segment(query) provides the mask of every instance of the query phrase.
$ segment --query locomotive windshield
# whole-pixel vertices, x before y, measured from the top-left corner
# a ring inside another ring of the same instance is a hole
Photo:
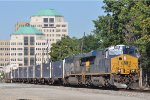
[[[136,55],[136,48],[134,47],[125,46],[124,48],[123,46],[123,54],[125,54]]]
[[[112,46],[108,48],[106,54],[107,52],[107,55],[111,56],[115,56],[123,54],[127,54],[131,55],[136,56],[136,47],[131,46],[119,45],[115,45],[117,46]]]

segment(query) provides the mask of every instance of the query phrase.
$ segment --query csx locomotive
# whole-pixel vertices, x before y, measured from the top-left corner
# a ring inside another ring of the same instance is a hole
[[[63,60],[52,62],[45,64],[26,67],[19,67],[10,71],[10,72],[6,73],[6,78],[7,82],[9,80],[13,82],[35,83],[54,84],[72,85],[83,86],[87,86],[108,87],[127,88],[131,88],[135,85],[132,84],[138,83],[139,79],[139,70],[137,52],[136,47],[132,46],[120,45],[115,45],[117,46],[112,46],[102,50],[95,51],[91,51],[91,52],[78,55],[74,56],[68,57]]]

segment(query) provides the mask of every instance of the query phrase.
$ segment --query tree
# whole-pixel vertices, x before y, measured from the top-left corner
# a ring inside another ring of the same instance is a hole
[[[83,36],[83,37],[79,39],[81,49],[83,49],[82,52],[85,53],[89,52],[93,50],[97,50],[100,46],[100,42],[98,40],[95,36],[96,35],[89,34],[91,35]]]
[[[119,15],[120,22],[124,24],[123,31],[125,35],[124,38],[125,43],[129,45],[137,45],[138,47],[138,49],[142,57],[141,62],[142,60],[142,67],[148,69],[146,70],[150,70],[150,55],[149,51],[150,47],[149,44],[150,46],[150,1],[148,0],[124,0],[121,2],[125,5],[121,7],[121,11]]]
[[[57,43],[52,44],[51,50],[50,54],[52,62],[53,61],[62,60],[66,57],[73,55],[79,54],[80,50],[79,47],[79,43],[77,39],[75,38],[71,38],[68,36],[65,37],[61,39],[63,40],[57,42]]]
[[[95,29],[94,31],[96,35],[101,43],[101,46],[105,48],[106,47],[113,45],[119,44],[136,45],[142,57],[141,61],[143,66],[142,67],[148,70],[150,70],[150,27],[150,1],[148,0],[104,0],[104,4],[103,8],[107,14],[106,16],[99,16],[98,19],[94,20]]]
[[[98,19],[93,21],[95,26],[95,28],[94,33],[96,34],[99,39],[99,40],[101,43],[102,48],[105,48],[112,45],[123,44],[124,42],[124,38],[123,40],[124,35],[122,31],[123,25],[123,23],[120,23],[119,15],[121,11],[121,6],[123,6],[122,2],[121,2],[117,0],[104,0],[105,5],[104,6],[103,8],[107,14],[106,16],[99,16]]]

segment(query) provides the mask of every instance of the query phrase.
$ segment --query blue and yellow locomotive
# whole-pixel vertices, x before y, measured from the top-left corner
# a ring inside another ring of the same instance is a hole
[[[136,52],[136,48],[132,46],[118,45],[114,46],[112,46],[103,50],[89,52],[89,53],[79,55],[68,58],[65,59],[65,65],[64,69],[65,73],[64,82],[65,84],[84,85],[103,86],[110,87],[114,86],[120,88],[126,88],[132,86],[133,83],[138,83],[139,73],[138,60]]]

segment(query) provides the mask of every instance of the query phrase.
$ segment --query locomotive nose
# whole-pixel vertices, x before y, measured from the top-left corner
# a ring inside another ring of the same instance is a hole
[[[122,55],[115,57],[111,59],[111,63],[112,73],[123,74],[127,74],[134,73],[138,71],[138,59],[135,57],[128,55]]]

